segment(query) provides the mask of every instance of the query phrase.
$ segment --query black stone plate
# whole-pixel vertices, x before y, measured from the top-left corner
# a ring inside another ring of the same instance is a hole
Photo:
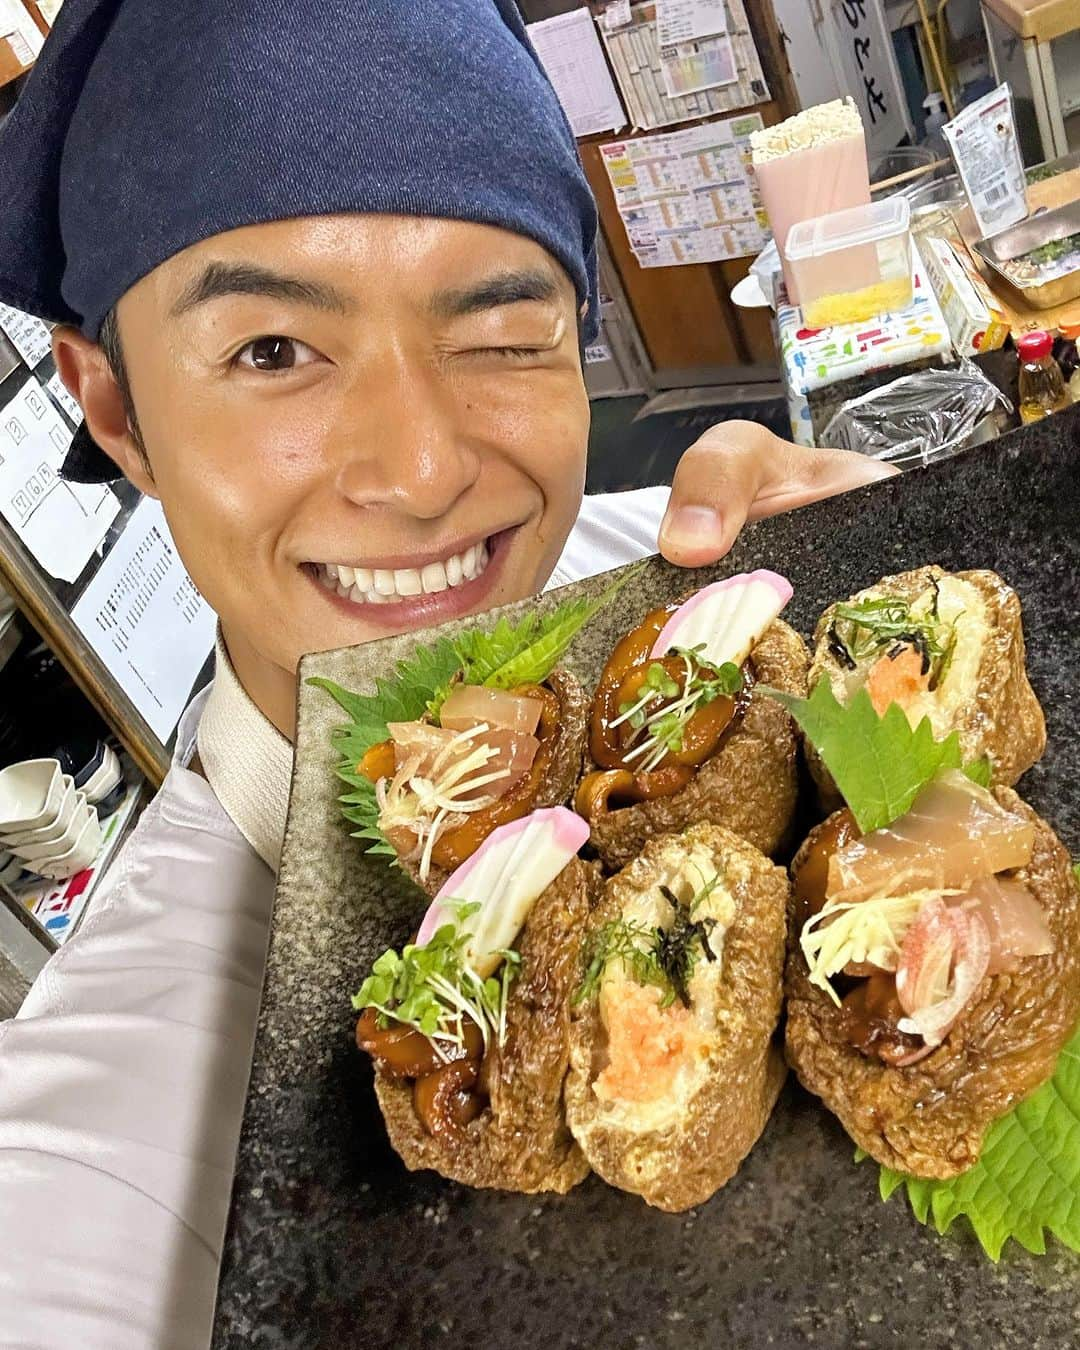
[[[945,1239],[918,1224],[901,1196],[880,1203],[875,1165],[854,1165],[852,1145],[826,1110],[790,1082],[759,1144],[733,1180],[698,1211],[670,1217],[591,1178],[567,1197],[525,1197],[467,1190],[431,1174],[408,1174],[386,1144],[365,1058],[353,1048],[350,997],[375,954],[406,936],[425,904],[403,878],[364,858],[338,819],[328,734],[338,717],[328,697],[305,686],[301,694],[297,765],[217,1317],[216,1346],[256,1347],[555,1347],[896,1346],[1061,1346],[1075,1344],[1080,1306],[1080,1259],[1055,1244],[1039,1259],[1013,1247],[995,1268],[960,1224]],[[1076,854],[1080,849],[1080,746],[1076,716],[1080,657],[1080,413],[1076,411],[926,470],[752,526],[723,565],[691,576],[655,561],[619,607],[578,642],[570,663],[585,680],[594,679],[611,643],[653,601],[723,575],[768,565],[790,576],[796,592],[786,617],[806,635],[823,607],[886,574],[925,563],[998,569],[1022,595],[1032,681],[1047,713],[1050,749],[1020,787]],[[405,638],[306,659],[303,670],[361,686],[410,651],[416,639]]]

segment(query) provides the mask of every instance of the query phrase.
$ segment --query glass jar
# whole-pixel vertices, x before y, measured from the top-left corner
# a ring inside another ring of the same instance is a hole
[[[1019,386],[1020,415],[1023,423],[1033,423],[1070,406],[1071,400],[1060,368],[1052,355],[1053,339],[1048,332],[1035,332],[1024,335],[1017,344],[1020,359]]]

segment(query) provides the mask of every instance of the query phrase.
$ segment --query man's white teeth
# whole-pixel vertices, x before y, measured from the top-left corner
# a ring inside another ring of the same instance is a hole
[[[487,543],[481,543],[443,561],[431,563],[422,568],[384,569],[355,568],[338,564],[321,564],[316,567],[317,578],[327,589],[358,604],[384,604],[425,594],[435,594],[475,579],[485,570],[489,560]]]
[[[448,576],[447,569],[441,561],[426,565],[420,572],[420,579],[425,594],[438,593],[448,588]]]

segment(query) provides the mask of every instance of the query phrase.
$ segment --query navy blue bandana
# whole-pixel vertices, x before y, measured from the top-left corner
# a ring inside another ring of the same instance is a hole
[[[33,73],[0,135],[0,299],[47,319],[77,324],[91,338],[123,293],[156,266],[196,241],[236,227],[292,217],[356,211],[439,217],[500,226],[538,241],[565,267],[589,313],[587,337],[596,329],[595,209],[566,119],[529,43],[512,0],[67,0]]]

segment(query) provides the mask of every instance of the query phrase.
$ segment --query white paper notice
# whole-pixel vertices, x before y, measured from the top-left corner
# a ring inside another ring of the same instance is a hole
[[[728,24],[725,0],[656,0],[656,15],[659,45],[663,48],[726,32]]]
[[[706,123],[679,131],[604,144],[599,147],[632,250],[641,267],[658,267],[716,261],[757,254],[767,241],[767,224],[756,182],[751,173],[749,136],[764,125],[759,113]]]
[[[51,338],[49,330],[39,319],[7,305],[0,304],[0,326],[7,335],[24,361],[33,370],[51,350]]]
[[[9,404],[0,411],[0,513],[41,566],[52,576],[71,583],[78,578],[119,512],[120,503],[109,487],[64,483],[58,475],[73,434],[36,379],[31,377]]]
[[[683,98],[695,93],[734,83],[738,78],[733,42],[726,34],[662,48],[660,54],[666,97],[671,98]]]
[[[625,112],[609,71],[591,14],[586,8],[528,25],[529,36],[565,111],[575,136],[583,136],[606,130],[616,130],[626,125]]]
[[[15,48],[21,59],[28,61],[35,59],[42,49],[44,38],[27,9],[17,0],[0,0],[0,34],[15,34],[18,38]]]
[[[612,0],[603,12],[603,23],[606,30],[611,31],[628,26],[632,21],[632,17],[630,5],[630,0]]]
[[[188,699],[193,684],[213,647],[216,619],[182,565],[158,501],[144,497],[72,611],[72,619],[156,735],[165,743],[172,733]]]
[[[64,412],[69,416],[76,426],[80,425],[83,420],[83,412],[78,402],[69,392],[58,374],[54,374],[47,383],[46,388]]]

